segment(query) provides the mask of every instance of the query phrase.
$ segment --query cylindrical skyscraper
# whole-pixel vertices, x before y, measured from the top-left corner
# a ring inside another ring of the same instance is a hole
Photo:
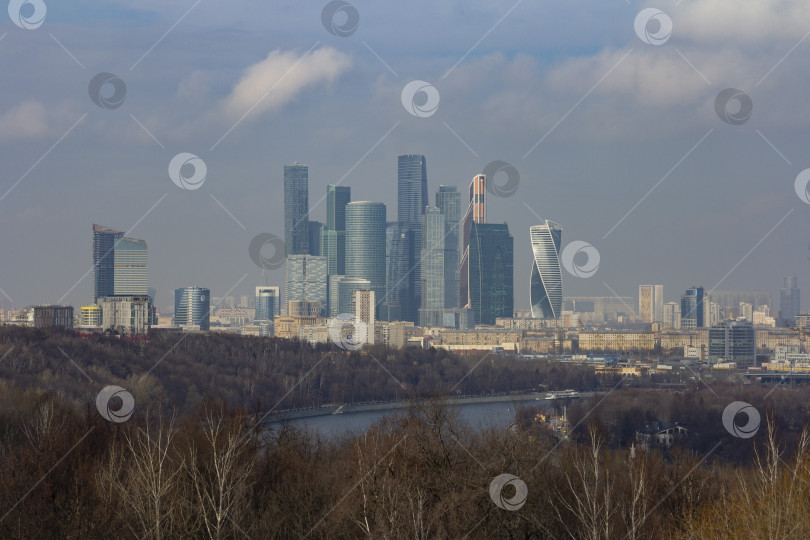
[[[209,316],[210,308],[210,292],[208,288],[194,287],[184,287],[175,290],[175,303],[174,324],[179,326],[188,325],[199,325],[200,330],[209,330],[210,326]]]
[[[384,204],[377,202],[362,201],[346,204],[346,277],[361,278],[369,280],[378,302],[385,297],[386,277],[386,208]]]

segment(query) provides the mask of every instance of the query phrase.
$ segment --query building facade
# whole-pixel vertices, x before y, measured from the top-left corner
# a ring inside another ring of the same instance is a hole
[[[704,316],[705,309],[704,306],[704,289],[701,287],[693,287],[686,290],[681,297],[681,329],[692,329],[705,327]]]
[[[108,330],[116,331],[126,335],[142,335],[147,333],[149,329],[149,316],[150,300],[147,294],[139,296],[106,296],[99,299],[102,315],[102,327]]]
[[[206,331],[210,329],[210,292],[208,288],[194,287],[184,287],[175,289],[174,321],[175,326],[199,326],[199,329]]]
[[[530,301],[532,317],[544,319],[557,319],[561,316],[563,295],[560,256],[562,230],[561,226],[547,219],[544,224],[530,227],[530,238],[533,256],[530,278]]]
[[[346,277],[367,279],[370,283],[370,289],[374,291],[378,303],[386,294],[386,208],[384,204],[377,202],[362,201],[349,203],[346,207]]]
[[[291,301],[306,300],[315,301],[319,303],[321,311],[325,314],[327,309],[327,265],[325,256],[299,255],[288,256],[286,260],[285,305]]]
[[[309,254],[309,239],[308,226],[309,222],[308,193],[308,166],[298,163],[284,166],[284,214],[286,254],[290,255]]]
[[[514,264],[513,239],[506,224],[481,224],[473,222],[470,232],[470,242],[468,250],[468,272],[469,302],[475,324],[494,325],[497,317],[512,317],[514,310],[513,302],[514,288]]]
[[[459,308],[459,286],[460,264],[459,247],[460,237],[461,197],[456,187],[440,185],[436,195],[436,206],[444,217],[445,222],[444,245],[444,291],[445,295],[444,308]]]
[[[790,275],[784,277],[783,287],[780,291],[780,319],[786,324],[790,326],[795,325],[795,317],[801,313],[800,308],[800,291],[797,284],[797,279],[796,275]]]
[[[709,329],[708,351],[710,360],[714,362],[722,361],[727,362],[736,362],[738,367],[755,366],[756,350],[756,337],[754,328],[751,321],[739,319],[735,321],[726,321]]]
[[[461,242],[459,282],[459,307],[470,306],[469,285],[469,253],[470,237],[473,223],[486,224],[486,176],[481,174],[475,176],[472,180],[469,187],[469,202],[461,226]]]
[[[279,287],[263,286],[256,287],[255,298],[255,307],[254,320],[267,321],[272,321],[276,315],[280,314],[280,304]]]
[[[397,185],[397,201],[398,205],[397,220],[408,233],[407,240],[408,271],[401,279],[405,281],[406,292],[400,299],[403,320],[417,322],[421,299],[422,278],[421,271],[422,263],[421,259],[423,234],[422,233],[422,217],[429,202],[428,197],[428,186],[426,168],[426,158],[422,155],[399,155],[398,160]]]

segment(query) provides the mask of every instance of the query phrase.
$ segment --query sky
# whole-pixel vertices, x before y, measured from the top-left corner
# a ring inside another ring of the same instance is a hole
[[[515,242],[515,308],[529,309],[530,226],[549,218],[563,226],[563,247],[574,241],[589,243],[600,258],[597,270],[582,278],[588,255],[580,252],[563,275],[565,296],[636,296],[638,284],[663,283],[666,301],[675,301],[686,287],[773,290],[776,305],[783,275],[795,273],[810,298],[809,199],[800,173],[810,167],[807,143],[810,138],[810,4],[801,0],[601,1],[560,2],[514,1],[383,2],[150,0],[12,2],[0,23],[0,304],[11,309],[42,303],[89,304],[91,297],[92,223],[111,226],[149,243],[149,279],[159,310],[171,311],[173,288],[192,285],[211,288],[212,296],[250,295],[264,280],[283,287],[283,267],[263,273],[247,253],[251,239],[260,233],[283,235],[283,166],[296,161],[309,164],[310,219],[325,221],[325,188],[331,182],[351,186],[353,200],[383,201],[390,221],[396,217],[396,156],[402,153],[426,155],[431,204],[439,185],[456,185],[464,194],[471,179],[495,159],[511,164],[520,175],[515,193],[489,197],[488,221],[508,223]],[[204,180],[190,164],[181,171],[187,182],[171,180],[169,164],[180,153],[194,154],[204,166]],[[424,93],[402,96],[411,81],[425,81],[437,106]]]

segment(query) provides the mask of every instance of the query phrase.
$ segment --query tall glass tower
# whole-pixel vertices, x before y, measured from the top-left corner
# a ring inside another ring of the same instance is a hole
[[[398,155],[397,198],[398,207],[397,220],[410,232],[409,239],[408,254],[407,293],[403,299],[403,319],[412,321],[416,323],[418,319],[418,312],[421,302],[421,263],[422,219],[427,205],[429,205],[426,166],[426,158],[422,155]]]
[[[513,239],[506,224],[485,224],[473,222],[470,229],[468,276],[470,305],[476,324],[494,325],[497,317],[513,317],[514,288],[513,284],[514,266]]]
[[[309,254],[308,213],[308,166],[298,163],[284,166],[284,214],[286,255]]]
[[[93,224],[93,267],[94,271],[93,288],[93,301],[97,304],[99,298],[117,295],[148,295],[150,290],[148,286],[148,251],[146,242],[139,239],[124,237],[124,232]]]
[[[93,295],[93,304],[98,303],[98,298],[106,296],[110,296],[114,294],[114,248],[117,240],[123,238],[124,232],[100,225],[93,224],[93,267],[94,273],[92,297]]]
[[[175,301],[174,324],[179,326],[182,325],[199,325],[201,330],[210,330],[210,324],[209,318],[210,314],[210,292],[208,288],[194,287],[184,287],[175,290]]]
[[[469,187],[469,201],[461,227],[461,254],[459,280],[459,308],[470,304],[469,279],[469,250],[471,229],[473,223],[486,224],[486,178],[484,174],[474,176]]]
[[[436,205],[443,215],[445,220],[444,253],[444,291],[445,297],[444,308],[459,308],[459,276],[460,272],[459,241],[459,235],[461,200],[460,194],[455,186],[447,186],[441,185],[436,195]]]
[[[377,202],[362,201],[349,203],[346,207],[346,277],[361,278],[369,280],[371,290],[374,290],[378,303],[385,297],[386,287],[386,208],[384,204]]]
[[[422,293],[419,326],[438,326],[436,319],[445,306],[445,238],[446,224],[445,217],[438,207],[427,207],[424,216],[421,260],[422,264]]]
[[[693,287],[686,290],[681,297],[681,328],[686,329],[690,329],[701,328],[705,326],[704,317],[704,289],[701,287]]]
[[[530,237],[533,255],[530,283],[530,298],[532,318],[555,319],[560,318],[562,306],[562,279],[559,255],[560,254],[562,229],[560,225],[546,219],[544,224],[530,227]]]
[[[789,275],[784,277],[783,287],[780,291],[780,318],[792,327],[795,323],[795,316],[801,313],[800,308],[800,290],[797,285],[797,279],[796,275]]]
[[[327,275],[345,275],[345,254],[346,246],[345,241],[346,205],[351,201],[351,194],[350,187],[330,185],[327,188],[327,223],[321,230],[321,255],[327,258]]]
[[[379,310],[382,320],[393,321],[403,320],[403,302],[407,292],[408,252],[410,232],[399,222],[388,222],[386,230],[386,294]]]
[[[256,287],[255,310],[254,320],[268,320],[272,321],[276,315],[280,314],[280,308],[279,287],[260,286]]]

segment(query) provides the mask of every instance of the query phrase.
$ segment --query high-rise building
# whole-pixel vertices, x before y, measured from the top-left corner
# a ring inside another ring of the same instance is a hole
[[[445,295],[444,308],[457,308],[459,304],[459,277],[460,267],[459,244],[460,237],[459,235],[461,211],[461,199],[457,187],[440,185],[436,197],[436,205],[444,216],[445,220],[444,257],[445,282],[444,289]]]
[[[530,282],[530,299],[532,318],[558,319],[562,311],[562,300],[563,296],[560,257],[562,228],[559,224],[546,219],[544,224],[530,227],[530,237],[533,254]]]
[[[304,254],[287,256],[286,262],[285,299],[285,305],[292,301],[318,301],[322,314],[326,314],[327,304],[327,285],[326,258]]]
[[[94,304],[100,297],[118,295],[148,295],[149,291],[148,282],[148,254],[146,241],[123,236],[125,232],[94,224],[93,229],[93,267],[94,271],[93,290]]]
[[[386,292],[384,300],[380,304],[381,318],[387,321],[403,321],[403,305],[407,293],[408,251],[410,243],[409,238],[413,234],[398,222],[388,222],[386,229]]]
[[[801,313],[800,308],[800,290],[797,285],[797,279],[796,275],[789,275],[784,277],[783,287],[780,291],[780,317],[783,322],[791,326],[795,325],[795,316]]]
[[[184,287],[175,289],[174,321],[175,326],[199,326],[200,330],[206,331],[210,329],[210,292],[208,288],[194,287]]]
[[[327,275],[345,275],[345,254],[346,246],[345,241],[346,205],[351,201],[351,191],[349,186],[343,186],[327,185],[327,222],[321,230],[320,254],[327,258]]]
[[[669,302],[663,305],[663,324],[664,328],[673,329],[680,329],[681,325],[681,319],[680,304],[673,302]]]
[[[705,327],[704,318],[704,289],[701,287],[693,287],[686,290],[681,297],[681,328],[686,329],[692,329]]]
[[[756,347],[755,330],[751,321],[738,320],[736,321],[725,321],[709,329],[708,355],[710,360],[716,362],[722,360],[728,362],[736,362],[738,367],[749,367],[755,364]]]
[[[459,307],[469,306],[470,297],[469,288],[469,248],[472,223],[486,223],[486,178],[484,174],[474,176],[469,187],[469,202],[463,220],[461,228],[462,241],[459,280]]]
[[[298,163],[284,166],[284,214],[286,255],[309,254],[308,213],[308,166]]]
[[[276,315],[280,315],[280,306],[279,287],[263,286],[256,287],[255,308],[254,320],[265,320],[272,321]]]
[[[324,227],[323,223],[316,221],[308,221],[308,233],[309,255],[320,256],[322,255],[321,251],[322,249],[321,245],[322,231]]]
[[[663,307],[664,303],[663,294],[663,285],[659,284],[660,285],[654,285],[654,301],[653,318],[654,322],[659,322],[663,321]]]
[[[340,231],[345,231],[346,223],[346,206],[351,200],[351,188],[348,186],[338,186],[329,184],[327,187],[327,220],[326,227],[333,230]]]
[[[329,277],[329,317],[335,317],[341,314],[345,314],[352,313],[351,306],[351,300],[353,291],[363,289],[368,291],[371,284],[369,280],[360,278],[350,278],[345,276],[333,275]]]
[[[376,307],[375,295],[374,291],[362,289],[352,290],[351,299],[351,312],[356,319],[366,324],[367,328],[365,343],[373,345],[375,341]]]
[[[371,282],[370,290],[374,291],[378,302],[385,296],[386,290],[386,208],[384,204],[377,202],[362,201],[349,203],[346,207],[346,276],[367,279]]]
[[[638,315],[640,321],[645,323],[660,322],[663,320],[663,285],[639,285],[639,311]]]
[[[117,240],[123,238],[124,232],[100,225],[93,224],[93,266],[94,274],[92,295],[94,304],[102,297],[114,295],[114,248]]]
[[[739,302],[738,317],[749,321],[753,321],[753,308],[752,304],[745,302]]]
[[[445,306],[445,247],[446,225],[445,217],[438,207],[428,207],[423,217],[421,262],[422,260],[422,290],[421,307],[419,311],[419,326],[438,326],[441,324],[433,321],[442,321],[441,313]]]
[[[426,158],[422,155],[398,155],[397,196],[398,209],[397,219],[410,234],[408,238],[408,273],[404,276],[408,293],[401,299],[403,320],[418,321],[418,310],[421,304],[421,288],[422,284],[421,267],[422,217],[428,204],[428,188],[426,168]]]
[[[497,317],[512,317],[514,310],[513,302],[514,294],[513,280],[514,276],[513,239],[506,224],[486,224],[473,222],[470,231],[470,241],[468,251],[468,269],[469,301],[475,324],[493,325]]]

